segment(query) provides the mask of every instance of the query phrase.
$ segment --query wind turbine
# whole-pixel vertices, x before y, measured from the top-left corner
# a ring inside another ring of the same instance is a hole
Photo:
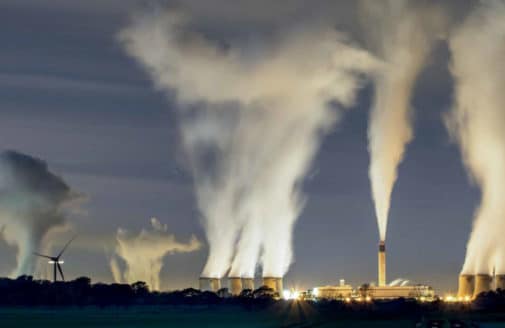
[[[75,235],[73,238],[71,238],[57,256],[51,256],[45,255],[38,253],[35,252],[34,255],[45,258],[49,259],[49,264],[53,264],[53,282],[57,282],[57,271],[59,271],[61,277],[63,282],[65,280],[64,277],[63,271],[60,265],[64,263],[64,261],[60,259],[62,255],[69,245],[76,237]]]

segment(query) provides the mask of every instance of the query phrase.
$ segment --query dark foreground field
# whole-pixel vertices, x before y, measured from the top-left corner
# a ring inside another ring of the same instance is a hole
[[[90,327],[213,327],[315,327],[324,328],[328,327],[385,328],[408,327],[430,327],[430,320],[441,319],[446,321],[442,327],[451,327],[450,321],[459,317],[447,315],[397,319],[387,318],[375,318],[358,315],[352,317],[328,316],[322,315],[308,304],[298,303],[285,304],[282,308],[250,311],[237,307],[168,307],[108,308],[104,309],[92,308],[6,308],[0,309],[0,327],[69,327],[73,328]],[[473,315],[460,318],[467,327],[473,327],[492,328],[505,327],[505,322],[501,322],[500,315]]]

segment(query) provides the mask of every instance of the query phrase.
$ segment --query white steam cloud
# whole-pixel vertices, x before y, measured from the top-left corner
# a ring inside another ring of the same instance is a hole
[[[413,137],[412,122],[412,110],[410,102],[414,85],[417,77],[425,63],[434,42],[443,30],[445,24],[445,20],[439,8],[414,6],[412,2],[399,0],[381,1],[368,0],[361,3],[365,20],[367,35],[374,49],[385,62],[385,68],[376,75],[374,104],[370,114],[368,132],[370,160],[369,174],[381,241],[385,241],[392,191],[397,178],[398,167],[403,159],[406,147]]]
[[[142,229],[138,235],[133,235],[123,229],[119,228],[116,235],[116,241],[115,254],[125,262],[125,269],[121,270],[117,257],[112,257],[110,261],[110,267],[115,281],[119,283],[123,282],[132,283],[139,281],[144,281],[154,290],[160,290],[160,273],[163,266],[163,258],[167,255],[172,253],[191,252],[200,248],[200,242],[193,235],[188,243],[181,243],[176,241],[175,236],[168,233],[167,226],[162,224],[155,218],[151,218],[151,230]]]
[[[450,47],[452,54],[452,63],[451,70],[455,80],[455,104],[447,120],[448,126],[460,145],[465,163],[472,178],[481,187],[482,197],[480,207],[476,212],[473,229],[467,247],[466,259],[462,271],[467,274],[490,273],[496,268],[496,273],[505,274],[505,245],[502,234],[505,224],[505,203],[503,199],[505,192],[505,93],[503,89],[505,85],[505,3],[501,1],[485,1],[476,9],[450,39]]]
[[[300,185],[320,142],[321,135],[332,126],[338,118],[338,112],[327,105],[332,101],[337,108],[353,105],[356,91],[361,85],[363,75],[375,69],[378,64],[369,54],[347,44],[346,39],[329,26],[307,25],[282,31],[250,42],[233,40],[217,40],[200,33],[189,16],[177,11],[164,11],[137,16],[130,27],[123,30],[120,37],[129,53],[147,68],[158,88],[169,93],[176,93],[179,104],[183,144],[191,165],[199,208],[202,214],[209,247],[209,255],[202,276],[222,278],[234,263],[230,275],[252,276],[260,258],[264,276],[284,276],[292,260],[292,229],[304,205]]]
[[[0,227],[1,235],[9,245],[17,247],[17,267],[12,271],[11,276],[30,275],[35,274],[35,266],[38,259],[34,256],[32,252],[40,251],[44,238],[52,231],[58,228],[64,228],[66,221],[66,215],[73,210],[77,210],[77,200],[82,197],[75,192],[59,177],[50,172],[46,163],[39,159],[13,151],[6,151],[0,154]]]

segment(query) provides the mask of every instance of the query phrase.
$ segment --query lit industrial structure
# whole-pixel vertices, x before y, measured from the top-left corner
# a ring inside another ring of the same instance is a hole
[[[254,282],[254,278],[242,278],[242,284],[243,290],[254,290],[255,288]]]
[[[312,293],[315,298],[326,299],[332,299],[336,300],[341,299],[350,298],[354,295],[354,290],[352,286],[345,284],[345,280],[341,280],[339,285],[335,286],[331,286],[331,285],[314,288]]]
[[[235,296],[240,294],[242,292],[243,288],[242,279],[239,277],[231,277],[228,279],[229,285],[229,292],[233,295]]]
[[[216,292],[221,289],[221,283],[219,278],[200,277],[199,282],[199,286],[200,290],[205,291],[209,291]]]
[[[386,286],[386,248],[385,243],[384,241],[380,241],[379,245],[378,260],[378,283],[379,287]]]
[[[463,299],[466,297],[470,297],[473,295],[474,291],[474,286],[475,280],[474,275],[465,274],[461,274],[459,277],[458,295],[458,299]]]
[[[282,278],[278,277],[263,277],[263,285],[268,287],[274,290],[274,292],[281,294],[283,290],[283,283]]]

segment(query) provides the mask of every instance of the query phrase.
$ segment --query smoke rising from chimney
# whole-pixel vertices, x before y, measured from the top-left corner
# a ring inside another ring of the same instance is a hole
[[[77,210],[77,202],[81,197],[66,184],[62,178],[50,172],[45,161],[14,151],[5,151],[0,154],[0,230],[4,230],[2,235],[8,244],[17,247],[17,267],[12,271],[11,276],[28,275],[34,275],[37,259],[32,252],[40,251],[44,238],[52,231],[57,228],[64,228],[66,224],[66,215],[73,210]]]
[[[502,234],[505,220],[505,203],[502,198],[505,193],[505,94],[502,89],[505,84],[505,67],[503,63],[505,56],[505,4],[501,1],[487,1],[482,3],[450,37],[450,47],[452,55],[451,71],[455,80],[454,106],[446,119],[449,130],[460,145],[464,161],[471,178],[481,189],[481,203],[475,214],[473,229],[468,243],[466,257],[462,271],[463,274],[491,274],[495,266],[497,275],[505,273],[505,245]]]
[[[201,212],[209,246],[209,255],[202,276],[219,278],[225,275],[233,262],[232,274],[251,276],[260,256],[264,275],[281,276],[287,271],[292,260],[292,234],[293,226],[304,204],[300,185],[318,147],[322,135],[338,120],[339,112],[329,107],[328,102],[333,101],[340,107],[347,107],[353,104],[356,91],[362,84],[362,75],[375,69],[378,64],[368,53],[348,45],[344,37],[329,26],[305,26],[275,33],[252,44],[235,40],[224,42],[210,39],[197,31],[190,16],[178,11],[171,10],[135,16],[132,25],[121,32],[120,38],[129,54],[136,58],[150,74],[158,88],[168,93],[176,92],[184,147],[190,163],[195,185],[198,205]],[[238,250],[234,258],[235,245],[240,235]]]
[[[397,178],[399,165],[403,159],[406,147],[413,138],[411,98],[416,79],[425,63],[434,42],[444,29],[445,19],[439,8],[425,6],[421,7],[416,6],[411,2],[398,0],[382,1],[367,0],[361,2],[366,34],[371,46],[385,63],[385,68],[379,71],[375,78],[375,94],[373,106],[370,113],[368,132],[370,160],[369,174],[380,236],[380,240],[385,241],[392,192]]]
[[[192,252],[200,248],[200,242],[193,235],[188,243],[183,243],[177,242],[174,235],[169,234],[167,226],[162,224],[155,218],[151,218],[150,222],[151,226],[150,230],[142,229],[138,235],[133,235],[123,229],[119,228],[116,235],[116,240],[115,255],[110,260],[110,267],[115,281],[119,283],[123,282],[132,283],[139,281],[144,281],[154,290],[160,290],[160,274],[163,264],[163,258],[170,253]],[[121,258],[125,263],[125,269],[122,271],[117,257]]]

